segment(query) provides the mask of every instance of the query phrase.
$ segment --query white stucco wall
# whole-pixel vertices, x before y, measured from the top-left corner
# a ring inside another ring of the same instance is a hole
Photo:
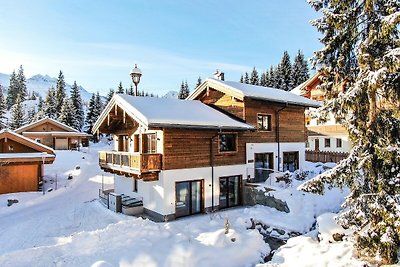
[[[254,153],[273,153],[274,163],[274,170],[282,170],[283,168],[283,152],[294,152],[299,151],[299,169],[303,168],[305,160],[305,143],[280,143],[280,165],[278,169],[278,143],[246,143],[246,151],[247,169],[249,173],[253,179],[254,169]]]
[[[305,149],[308,150],[315,150],[315,140],[319,138],[319,151],[343,152],[349,152],[351,148],[351,146],[347,135],[332,135],[330,136],[308,136],[309,147]],[[337,143],[336,139],[338,138],[342,139],[342,147],[337,147]],[[326,138],[330,138],[330,147],[325,147],[325,140]]]

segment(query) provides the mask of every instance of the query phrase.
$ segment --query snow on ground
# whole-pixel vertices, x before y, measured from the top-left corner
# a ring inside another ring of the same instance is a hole
[[[0,195],[0,266],[153,266],[250,266],[260,262],[270,250],[257,230],[246,230],[251,223],[240,216],[242,208],[210,215],[195,216],[168,223],[157,223],[147,220],[114,213],[103,207],[97,199],[102,180],[106,183],[106,188],[112,185],[112,175],[106,174],[99,169],[97,151],[105,148],[98,145],[92,145],[86,152],[70,151],[56,151],[57,156],[53,165],[46,166],[45,172],[48,181],[45,185],[46,189],[53,188],[52,192],[35,192]],[[231,226],[228,235],[223,234],[225,217],[228,217]],[[19,203],[6,207],[8,198],[18,199]],[[74,177],[71,181],[67,179],[70,174]],[[57,191],[54,187],[57,179]]]
[[[325,197],[296,191],[299,181],[295,181],[289,186],[267,182],[259,188],[269,187],[276,190],[269,193],[287,202],[291,212],[287,214],[265,206],[243,207],[183,218],[169,223],[156,223],[149,220],[117,214],[106,209],[97,199],[103,180],[105,189],[112,188],[113,176],[99,170],[97,151],[106,149],[103,144],[94,144],[89,148],[82,151],[56,151],[57,156],[53,165],[49,165],[45,167],[46,180],[44,193],[34,192],[0,195],[0,266],[202,266],[255,266],[271,251],[257,230],[247,230],[251,225],[251,218],[277,228],[304,233],[308,232],[315,222],[317,217],[327,211],[334,212],[338,211],[346,193],[331,189]],[[306,235],[289,239],[287,244],[278,249],[271,262],[264,266],[360,266],[359,262],[352,257],[353,250],[351,241],[329,243],[329,235],[336,230],[330,214],[319,217],[322,241],[318,243],[316,229]],[[306,168],[310,171],[309,178],[331,166],[319,164],[311,164]],[[224,233],[224,222],[228,217],[230,228],[228,235]],[[6,207],[9,198],[19,199],[19,203]]]

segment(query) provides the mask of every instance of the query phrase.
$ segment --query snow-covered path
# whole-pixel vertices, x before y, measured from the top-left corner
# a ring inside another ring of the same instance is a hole
[[[46,175],[57,176],[59,188],[43,195],[39,192],[33,192],[4,195],[0,196],[0,266],[161,266],[242,266],[257,264],[270,249],[256,230],[246,230],[249,223],[240,216],[242,209],[210,215],[195,216],[168,223],[158,223],[114,213],[104,208],[97,200],[98,190],[101,186],[102,176],[106,184],[111,185],[113,177],[101,171],[98,166],[97,150],[102,147],[91,146],[89,153],[73,151],[57,151],[57,157],[54,164],[46,167]],[[228,235],[223,234],[225,216],[229,216],[231,229]],[[7,199],[15,197],[20,202],[10,207],[6,206]],[[69,173],[75,177],[71,180],[66,180]],[[74,169],[79,164],[80,170]]]

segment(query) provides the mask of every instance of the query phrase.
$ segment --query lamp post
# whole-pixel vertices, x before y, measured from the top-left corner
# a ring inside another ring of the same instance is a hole
[[[137,87],[140,81],[142,74],[141,70],[138,67],[137,69],[137,64],[135,64],[135,67],[131,70],[130,75],[132,79],[132,81],[135,85],[135,96],[139,95],[138,94],[138,92]]]

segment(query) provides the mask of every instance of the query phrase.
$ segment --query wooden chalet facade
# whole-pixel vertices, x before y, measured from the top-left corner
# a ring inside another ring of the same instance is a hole
[[[350,151],[352,145],[351,144],[347,130],[336,121],[332,114],[329,114],[327,120],[323,123],[318,121],[317,119],[313,119],[306,113],[306,122],[307,136],[306,151],[311,151],[314,157],[309,157],[309,160],[316,159],[316,161],[326,162],[322,158],[326,158],[331,159],[336,162],[334,156],[330,157],[325,156],[327,152],[346,154]],[[317,72],[308,80],[291,91],[294,93],[314,100],[323,101],[325,98],[326,92],[320,86],[322,82],[320,78],[322,74]],[[339,83],[333,88],[333,93],[336,95],[344,90],[345,83]],[[319,153],[321,151],[321,158],[315,155]]]
[[[115,193],[143,198],[144,211],[161,220],[168,220],[205,211],[209,209],[225,208],[240,205],[243,180],[262,180],[271,171],[299,169],[304,161],[304,146],[305,136],[304,109],[309,106],[319,106],[316,102],[281,90],[243,84],[209,79],[201,85],[185,100],[178,100],[138,97],[116,94],[111,100],[93,127],[93,133],[103,133],[112,134],[114,141],[114,151],[100,151],[99,162],[102,169],[118,174],[115,179]]]
[[[43,176],[43,164],[49,164],[53,163],[55,156],[54,151],[50,148],[9,130],[2,130],[0,133],[0,194],[29,191],[37,191]]]
[[[50,118],[44,118],[37,121],[23,126],[15,130],[15,132],[20,134],[54,149],[61,150],[79,149],[80,146],[88,146],[91,135],[86,133],[81,132],[58,121]]]

